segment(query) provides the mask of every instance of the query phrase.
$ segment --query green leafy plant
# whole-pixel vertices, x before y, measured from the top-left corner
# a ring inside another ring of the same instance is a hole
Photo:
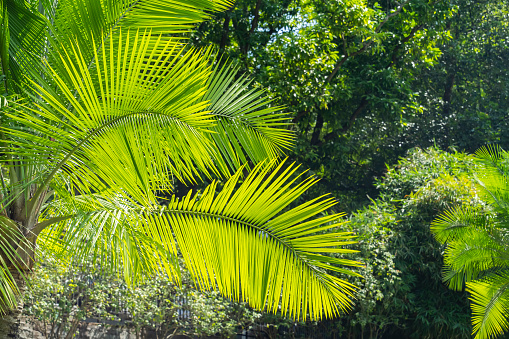
[[[339,320],[339,327],[345,336],[357,338],[463,338],[468,337],[471,331],[469,310],[466,294],[456,293],[443,284],[441,277],[443,246],[435,240],[430,230],[430,223],[443,211],[466,203],[474,205],[480,203],[468,174],[474,166],[473,158],[462,153],[441,151],[434,148],[412,150],[396,164],[388,167],[385,176],[378,181],[379,197],[349,217],[350,222],[340,226],[343,230],[356,232],[358,239],[359,260],[366,264],[357,270],[363,277],[351,277],[350,282],[358,286],[358,300],[353,310]]]

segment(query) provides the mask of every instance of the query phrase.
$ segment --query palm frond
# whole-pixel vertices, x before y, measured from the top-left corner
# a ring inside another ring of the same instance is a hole
[[[476,338],[490,338],[501,334],[509,329],[509,320],[507,316],[509,309],[509,272],[509,252],[507,248],[507,230],[509,226],[509,191],[507,181],[509,170],[509,154],[497,146],[488,146],[480,149],[476,154],[477,166],[475,176],[477,191],[485,204],[475,208],[463,206],[443,214],[433,222],[432,229],[438,241],[447,244],[444,256],[444,280],[448,280],[451,288],[460,289],[465,285],[467,290],[470,294],[472,313],[472,322]]]
[[[154,32],[167,34],[181,32],[190,28],[195,24],[210,18],[212,12],[224,10],[233,5],[231,1],[223,0],[195,0],[191,1],[175,0],[171,1],[157,0],[130,0],[126,1],[110,0],[95,1],[75,0],[60,0],[55,14],[51,17],[54,21],[53,25],[57,34],[65,34],[83,37],[83,41],[93,36],[102,40],[110,30],[118,27],[148,29]],[[44,4],[52,9],[52,3]]]
[[[459,238],[467,238],[469,235],[478,230],[484,230],[492,226],[494,222],[492,213],[489,213],[479,206],[465,206],[459,206],[446,211],[437,217],[431,224],[431,230],[438,242],[444,244],[448,242],[453,241]]]
[[[133,27],[148,28],[157,33],[171,33],[178,29],[189,29],[190,25],[198,23],[211,18],[211,12],[224,11],[229,7],[233,6],[233,1],[227,0],[199,0],[187,1],[179,0],[175,1],[155,0],[135,0],[131,2],[131,9],[125,16],[125,20],[121,23],[123,27]]]
[[[482,169],[476,173],[476,181],[479,188],[479,191],[484,200],[491,204],[493,208],[495,208],[499,214],[509,217],[506,213],[509,209],[509,190],[507,183],[509,172],[509,156],[507,152],[496,146],[489,146],[479,149],[476,153],[476,158]]]
[[[188,268],[201,288],[213,288],[216,284],[223,294],[235,300],[245,300],[253,307],[275,312],[281,304],[282,312],[294,317],[319,319],[323,316],[329,317],[339,313],[339,308],[348,308],[353,289],[352,285],[325,272],[323,269],[355,274],[332,264],[358,266],[357,262],[325,256],[324,253],[347,253],[352,251],[336,247],[353,243],[351,233],[334,232],[335,224],[326,225],[341,215],[334,215],[313,219],[318,214],[334,204],[332,199],[316,199],[286,211],[288,205],[313,184],[313,180],[305,180],[301,184],[291,187],[296,166],[290,166],[284,170],[281,163],[274,172],[258,164],[238,189],[234,190],[236,182],[240,179],[240,171],[227,182],[219,194],[215,197],[215,183],[208,187],[198,200],[190,193],[182,201],[172,200],[160,216],[152,215],[147,221],[147,232],[155,237],[159,236],[163,243],[177,245]],[[164,233],[158,231],[158,224],[173,231]]]
[[[33,84],[40,97],[36,108],[18,105],[18,109],[6,115],[18,123],[18,127],[3,127],[4,132],[11,138],[8,142],[22,150],[25,157],[55,164],[54,172],[63,170],[75,179],[74,184],[90,190],[101,190],[107,185],[129,191],[134,196],[146,194],[164,179],[167,185],[172,175],[183,181],[192,181],[201,172],[207,175],[216,171],[212,158],[212,148],[204,134],[209,126],[214,123],[212,117],[203,111],[208,102],[196,102],[206,91],[205,80],[210,71],[207,65],[208,53],[180,52],[176,56],[171,53],[157,53],[160,46],[156,45],[153,50],[148,50],[150,39],[134,35],[120,33],[115,41],[110,42],[118,49],[118,54],[103,59],[93,71],[88,69],[83,58],[74,59],[75,53],[60,56],[67,72],[58,73],[49,68],[61,94],[51,93],[37,84]],[[77,89],[78,98],[74,97],[73,88],[66,83],[71,82]],[[64,105],[65,100],[72,103],[69,109]],[[162,63],[165,67],[154,66]],[[17,148],[14,153],[21,155]]]
[[[229,167],[235,170],[249,161],[256,163],[268,158],[274,158],[280,156],[283,151],[290,148],[295,137],[290,131],[284,128],[289,125],[289,115],[281,112],[281,107],[273,106],[271,101],[263,91],[249,88],[250,82],[247,78],[237,75],[239,69],[226,63],[218,62],[213,69],[212,73],[207,82],[207,91],[202,100],[209,101],[208,111],[215,117],[216,124],[210,129],[214,132],[210,136],[221,155],[217,161],[222,168]]]
[[[466,283],[479,278],[483,276],[486,271],[492,271],[509,268],[509,257],[506,252],[506,248],[493,238],[488,232],[480,230],[475,230],[467,236],[456,239],[448,244],[444,254],[444,262],[447,268],[444,272],[444,280],[448,282],[449,287],[456,290],[462,290]]]
[[[509,320],[507,316],[509,309],[506,305],[509,305],[509,273],[507,271],[500,273],[491,275],[481,280],[471,282],[467,283],[467,290],[471,295],[471,299],[473,331],[476,339],[481,339],[490,338],[505,333],[509,328]]]
[[[290,165],[285,169],[281,163],[272,172],[273,164],[258,164],[239,186],[242,169],[229,179],[217,195],[217,183],[212,184],[200,194],[194,195],[190,192],[183,200],[172,199],[167,206],[139,209],[128,207],[85,213],[79,222],[60,222],[43,233],[42,238],[53,247],[70,250],[82,255],[95,251],[100,258],[102,253],[120,248],[116,264],[121,265],[125,274],[162,270],[177,280],[176,256],[180,254],[198,286],[205,289],[216,288],[230,299],[247,301],[255,308],[276,312],[280,305],[282,312],[292,317],[317,319],[337,315],[341,309],[349,309],[354,288],[351,284],[327,272],[334,271],[343,274],[357,275],[342,266],[360,266],[358,262],[346,259],[330,257],[326,253],[349,253],[355,251],[340,247],[354,243],[351,232],[337,232],[337,224],[330,223],[340,218],[341,214],[318,217],[321,213],[336,203],[330,198],[318,198],[293,208],[287,207],[316,181],[310,178],[296,185],[294,176],[297,166]]]
[[[476,158],[479,164],[481,164],[483,168],[489,170],[493,169],[497,170],[501,175],[505,171],[501,171],[499,167],[501,160],[503,160],[505,151],[498,145],[488,145],[478,149],[475,154]]]
[[[96,55],[96,67],[88,69],[85,59],[81,56],[79,46],[74,46],[72,53],[59,55],[64,70],[58,73],[49,66],[48,70],[58,87],[52,92],[37,84],[32,84],[38,94],[36,109],[18,104],[18,111],[6,115],[22,127],[3,128],[10,138],[9,143],[18,147],[14,152],[27,158],[51,164],[55,167],[47,182],[60,170],[73,179],[73,184],[82,194],[115,187],[131,196],[144,196],[148,205],[155,202],[154,190],[171,187],[171,178],[186,182],[196,181],[203,174],[208,176],[228,173],[227,161],[237,170],[241,161],[259,162],[268,156],[273,157],[289,146],[290,132],[277,128],[285,122],[285,116],[273,108],[259,108],[268,102],[258,91],[246,91],[246,80],[233,81],[234,71],[227,68],[214,72],[213,81],[206,81],[212,72],[208,63],[210,52],[183,51],[181,47],[162,39],[154,44],[150,36],[120,32],[115,39],[110,35],[110,45],[117,50],[102,48]],[[224,103],[231,105],[232,109],[225,109]],[[234,90],[225,89],[230,84]]]
[[[193,25],[209,18],[211,13],[228,8],[232,3],[226,0],[196,0],[192,1],[134,0],[125,1],[111,0],[90,1],[86,0],[43,0],[33,3],[25,1],[8,1],[2,2],[1,14],[2,30],[0,34],[0,53],[4,53],[2,59],[3,73],[6,77],[2,83],[5,90],[7,83],[19,93],[25,83],[24,75],[41,84],[52,84],[40,74],[41,60],[47,60],[52,67],[59,70],[59,60],[54,58],[51,52],[59,49],[61,45],[65,45],[67,50],[75,43],[79,46],[88,68],[92,68],[94,63],[94,53],[99,46],[109,49],[110,35],[118,33],[121,28],[156,34],[153,38],[154,42],[162,33],[166,36],[189,30]]]
[[[232,5],[229,1],[221,0],[166,1],[162,0],[130,0],[126,1],[110,0],[97,1],[77,0],[60,0],[53,14],[49,18],[52,34],[52,39],[67,47],[73,44],[78,44],[88,68],[91,68],[95,62],[93,53],[99,48],[109,49],[114,47],[109,45],[111,35],[117,35],[121,28],[125,30],[131,29],[135,32],[150,32],[157,35],[153,37],[155,41],[162,35],[174,35],[189,30],[193,25],[209,18],[212,12],[225,9]],[[49,58],[53,68],[58,68],[58,60]],[[50,2],[44,5],[50,8],[48,12],[52,13],[53,7]]]

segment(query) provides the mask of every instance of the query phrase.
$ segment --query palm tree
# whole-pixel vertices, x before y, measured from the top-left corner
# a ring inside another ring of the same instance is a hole
[[[316,181],[299,179],[298,166],[277,160],[292,145],[293,135],[286,128],[289,116],[268,100],[264,92],[250,87],[250,82],[228,63],[215,63],[211,49],[198,50],[187,47],[181,34],[218,11],[233,5],[226,0],[43,0],[39,1],[1,0],[1,22],[0,51],[2,70],[1,160],[0,219],[0,297],[5,309],[14,307],[18,292],[17,276],[30,269],[36,245],[46,246],[56,255],[79,258],[90,256],[123,275],[129,283],[137,283],[145,274],[159,272],[179,280],[178,256],[182,258],[200,288],[215,288],[231,299],[248,301],[253,307],[275,312],[279,309],[288,316],[315,319],[332,316],[349,307],[354,286],[327,271],[355,274],[342,266],[357,266],[358,262],[325,255],[352,252],[339,246],[353,243],[352,234],[340,232],[334,222],[341,214],[318,216],[334,204],[334,198],[320,197],[302,204],[292,203]],[[176,181],[189,184],[213,180],[204,191],[187,194],[181,201],[171,196]]]
[[[483,202],[473,205],[464,205],[443,214],[434,221],[431,228],[439,242],[447,245],[444,255],[444,279],[452,289],[461,290],[465,288],[470,295],[472,314],[473,333],[477,339],[490,338],[501,334],[509,329],[509,247],[508,243],[509,211],[509,153],[497,147],[487,147],[479,150],[476,154],[478,166],[475,170],[476,191]]]

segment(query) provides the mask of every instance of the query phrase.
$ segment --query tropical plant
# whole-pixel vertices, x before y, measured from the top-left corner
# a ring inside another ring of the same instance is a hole
[[[507,180],[509,173],[509,153],[497,147],[483,147],[475,153],[478,165],[475,171],[475,178],[477,193],[485,204],[466,204],[448,211],[439,216],[432,224],[432,231],[439,242],[447,245],[444,255],[444,269],[443,277],[451,289],[458,290],[465,289],[470,295],[473,331],[475,338],[491,338],[506,332],[509,328],[509,321],[507,314],[509,307],[509,248],[507,244],[509,216],[509,188]]]
[[[2,111],[1,118],[1,238],[0,296],[5,309],[15,305],[18,288],[15,277],[31,268],[36,243],[63,257],[85,258],[91,256],[124,277],[130,285],[143,279],[146,273],[162,272],[179,283],[178,257],[182,258],[200,289],[217,289],[228,298],[247,301],[254,308],[281,312],[295,318],[318,318],[332,316],[349,306],[353,285],[326,272],[330,270],[354,275],[342,265],[357,266],[357,262],[324,254],[352,252],[339,246],[353,243],[351,233],[338,231],[333,222],[340,214],[317,217],[335,203],[334,199],[321,197],[289,207],[315,180],[300,180],[295,165],[277,161],[283,152],[291,147],[293,136],[286,128],[288,117],[281,108],[273,105],[263,91],[250,89],[248,79],[237,73],[236,67],[223,63],[214,64],[215,56],[210,49],[189,49],[180,35],[215,12],[232,5],[226,0],[167,1],[159,0],[86,0],[38,1],[2,0],[0,8],[2,29],[0,38]],[[202,192],[188,194],[181,200],[171,196],[175,182],[189,184],[213,180]],[[226,180],[220,190],[217,183]]]

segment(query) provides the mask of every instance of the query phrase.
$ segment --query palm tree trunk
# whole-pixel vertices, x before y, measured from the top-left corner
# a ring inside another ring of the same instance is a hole
[[[28,335],[33,332],[33,325],[22,318],[23,304],[23,297],[26,285],[26,278],[30,273],[34,263],[36,238],[36,235],[28,236],[28,230],[33,228],[33,224],[27,227],[22,222],[15,219],[5,219],[4,217],[0,236],[2,236],[4,243],[0,255],[4,263],[4,267],[8,268],[13,280],[12,283],[17,286],[19,295],[17,297],[17,306],[13,308],[4,304],[0,304],[0,311],[7,312],[2,316],[0,312],[0,338],[33,338],[33,335]],[[9,253],[3,252],[7,248],[11,248],[13,252]]]

